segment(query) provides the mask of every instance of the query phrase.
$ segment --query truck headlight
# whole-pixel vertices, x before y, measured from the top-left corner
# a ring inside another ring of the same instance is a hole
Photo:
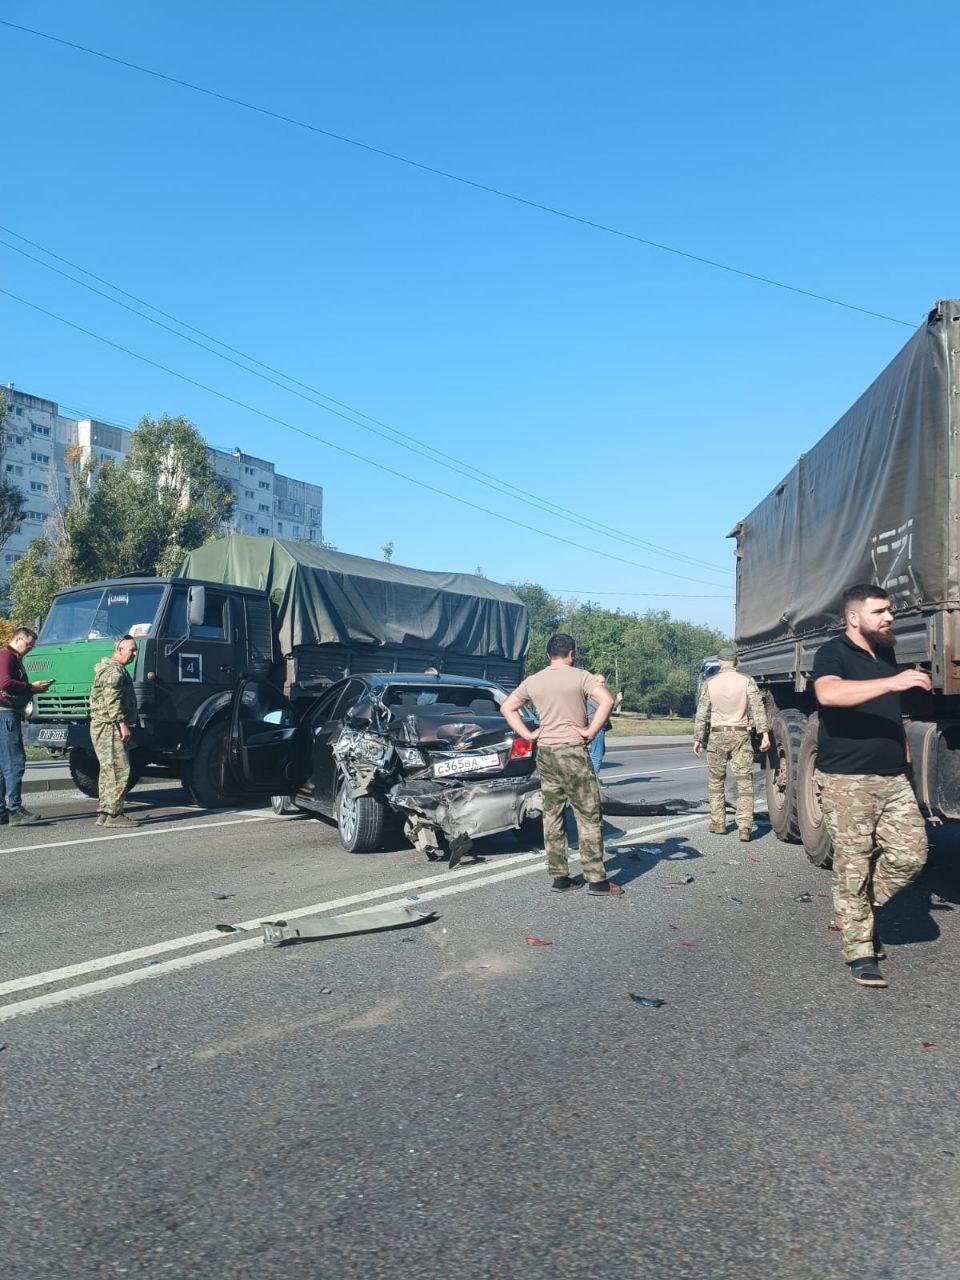
[[[31,719],[35,709],[35,702],[33,698],[31,698],[24,707],[23,714],[25,720],[29,720]]]

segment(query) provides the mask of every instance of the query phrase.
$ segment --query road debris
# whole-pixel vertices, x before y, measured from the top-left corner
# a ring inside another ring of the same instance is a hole
[[[726,865],[737,866],[741,865],[741,861],[739,859],[731,858],[726,860]]]
[[[230,924],[224,923],[219,923],[214,926],[215,930],[221,933],[231,933],[248,932],[244,928]]]
[[[332,988],[325,986],[320,988],[319,995],[328,995],[333,994]]]
[[[693,883],[695,878],[693,875],[688,874],[679,880],[674,880],[666,882],[668,886],[677,887]]]
[[[935,1042],[924,1041],[920,1041],[920,1047],[925,1049],[937,1047],[936,1046]]]
[[[210,890],[212,897],[217,900],[226,900],[232,898],[234,894],[223,890],[215,889]]]
[[[733,895],[727,895],[729,901],[739,905],[743,905],[743,899],[737,896]]]
[[[159,958],[155,957],[144,959],[143,963],[143,967],[155,965],[159,963]]]
[[[523,939],[528,945],[536,947],[548,946],[553,945],[553,941],[544,939],[532,935],[528,935]]]
[[[162,1068],[162,1064],[159,1062],[155,1062],[148,1064],[147,1068],[146,1068],[148,1072],[159,1072]]]
[[[794,897],[794,901],[803,904],[809,904],[813,902],[813,896],[808,892],[805,891]]]
[[[341,916],[304,916],[294,922],[284,920],[260,921],[264,941],[280,946],[294,942],[334,938],[357,934],[365,934],[424,924],[437,919],[436,911],[425,913],[403,903],[361,911]]]
[[[697,942],[690,940],[686,940],[680,939],[680,945],[684,947],[693,948],[697,946]]]
[[[642,1007],[653,1008],[660,1008],[667,1002],[663,999],[639,995],[634,993],[629,993],[631,1001],[637,1005]]]

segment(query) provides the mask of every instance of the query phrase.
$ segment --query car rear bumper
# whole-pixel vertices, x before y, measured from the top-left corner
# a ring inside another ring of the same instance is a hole
[[[416,816],[434,826],[450,840],[465,836],[472,840],[519,828],[525,819],[542,815],[542,801],[538,777],[532,775],[527,777],[489,779],[469,781],[404,780],[390,789],[387,800],[398,812]]]

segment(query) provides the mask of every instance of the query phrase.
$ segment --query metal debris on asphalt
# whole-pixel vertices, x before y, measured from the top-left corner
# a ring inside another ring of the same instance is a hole
[[[552,941],[544,939],[531,935],[527,935],[524,940],[528,945],[536,947],[547,946],[553,945]]]
[[[435,911],[426,913],[406,904],[396,904],[361,911],[342,916],[304,916],[294,922],[284,920],[260,921],[264,941],[280,946],[295,942],[343,937],[348,935],[365,934],[419,925],[434,921],[438,917]]]
[[[155,965],[159,963],[159,958],[155,957],[144,959],[143,963],[143,967]]]
[[[225,923],[217,923],[214,927],[217,932],[224,933],[246,932],[248,931],[241,927]]]
[[[320,987],[319,995],[329,995],[333,993],[331,988],[326,986],[321,988]]]
[[[162,1064],[159,1062],[153,1062],[147,1066],[147,1072],[159,1072],[162,1068]]]
[[[808,892],[805,891],[800,894],[795,896],[794,901],[804,904],[809,904],[813,902],[813,896]]]
[[[693,875],[688,874],[680,880],[674,880],[666,882],[668,886],[676,887],[693,883],[695,879]]]
[[[629,993],[631,1001],[639,1006],[651,1008],[660,1008],[667,1002],[663,999],[639,995],[634,993]]]
[[[728,900],[736,904],[741,905],[743,904],[743,899],[737,896],[733,895],[728,895]]]
[[[226,900],[234,896],[232,893],[217,889],[213,889],[210,891],[212,897],[217,900]]]

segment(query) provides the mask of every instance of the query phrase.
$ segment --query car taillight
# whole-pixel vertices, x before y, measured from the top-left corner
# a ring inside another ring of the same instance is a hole
[[[509,752],[508,760],[523,758],[529,756],[533,752],[534,746],[533,742],[516,735],[514,739]]]

